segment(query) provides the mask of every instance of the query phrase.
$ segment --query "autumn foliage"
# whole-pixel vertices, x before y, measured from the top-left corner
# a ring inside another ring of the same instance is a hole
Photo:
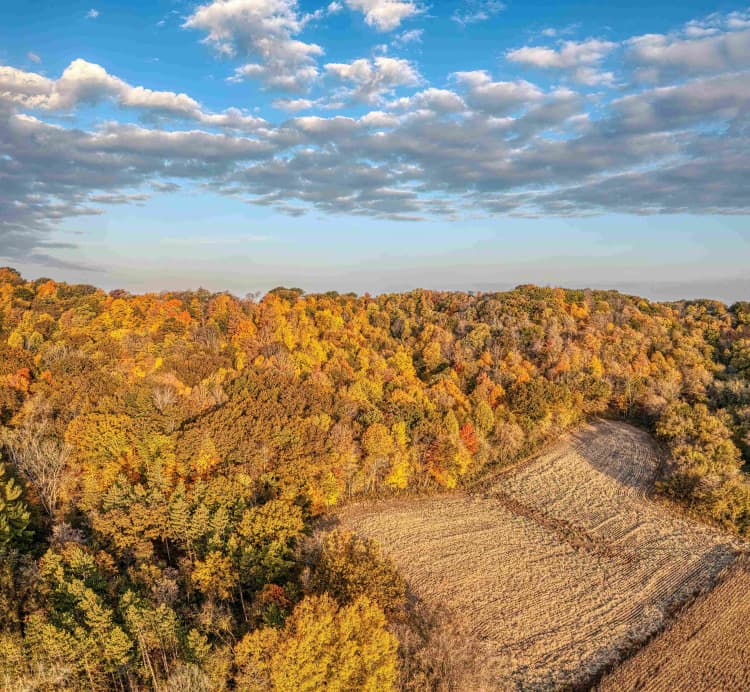
[[[38,688],[156,688],[181,686],[298,689],[300,669],[331,689],[383,689],[404,684],[392,628],[405,608],[398,581],[381,562],[375,547],[339,537],[316,553],[321,568],[309,563],[305,547],[316,521],[336,507],[355,498],[448,490],[478,478],[488,467],[509,464],[591,415],[618,415],[653,427],[674,453],[660,488],[696,513],[741,533],[750,532],[750,492],[742,467],[750,445],[750,307],[706,301],[661,304],[610,292],[521,287],[506,293],[470,294],[423,291],[373,297],[276,289],[258,301],[204,291],[137,295],[45,280],[27,281],[11,268],[0,270],[0,434],[4,466],[0,481],[1,596],[15,607],[0,620],[0,679],[13,675]],[[361,559],[378,565],[371,584],[355,569]],[[338,643],[356,642],[356,652]]]

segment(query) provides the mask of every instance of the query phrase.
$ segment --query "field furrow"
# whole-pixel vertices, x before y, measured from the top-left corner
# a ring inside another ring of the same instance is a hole
[[[428,602],[446,606],[455,618],[462,619],[476,644],[477,664],[485,674],[487,689],[560,689],[586,683],[663,627],[673,609],[694,594],[710,590],[717,575],[735,559],[738,546],[721,533],[674,516],[648,498],[659,460],[656,448],[646,433],[621,423],[601,421],[572,434],[532,462],[497,477],[482,496],[457,494],[427,499],[395,501],[351,507],[341,515],[342,525],[379,541],[396,562],[415,593]]]
[[[603,680],[599,686],[600,692],[618,692],[622,690],[645,690],[659,692],[688,689],[698,692],[713,690],[750,690],[750,564],[746,558],[741,558],[727,570],[727,574],[715,589],[698,599],[696,603],[682,613],[669,628]]]

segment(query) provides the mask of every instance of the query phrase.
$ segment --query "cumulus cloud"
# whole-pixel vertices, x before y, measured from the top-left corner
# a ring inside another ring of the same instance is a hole
[[[316,58],[324,53],[318,44],[304,42],[294,37],[301,33],[308,21],[315,17],[299,15],[297,0],[215,0],[199,7],[184,22],[183,27],[206,32],[205,42],[215,48],[219,53],[229,56],[245,56],[256,60],[236,69],[234,80],[259,79],[269,88],[290,91],[305,91],[318,76]]]
[[[102,66],[76,58],[63,72],[59,79],[53,80],[35,73],[23,71],[9,66],[0,66],[0,102],[46,111],[74,111],[83,105],[93,106],[106,100],[111,100],[121,107],[135,109],[152,116],[165,116],[182,118],[195,121],[207,126],[248,131],[253,131],[266,124],[263,119],[248,115],[235,108],[231,108],[219,114],[205,112],[197,101],[183,93],[156,91],[140,86],[133,86],[106,71]]]
[[[89,19],[95,19],[99,17],[99,11],[93,8],[88,10],[86,14],[86,18]]]
[[[697,38],[682,38],[659,34],[649,34],[633,38],[628,41],[627,57],[635,67],[638,78],[645,81],[662,82],[666,80],[701,74],[713,74],[750,67],[750,28],[742,30],[725,32],[717,35],[712,30],[710,36],[701,35]]]
[[[436,113],[456,113],[464,111],[467,109],[466,103],[459,95],[452,91],[443,89],[430,88],[409,96],[401,98],[393,102],[390,107],[396,110],[412,112],[418,110],[427,110]]]
[[[539,87],[525,80],[505,81],[493,81],[488,72],[483,70],[458,72],[453,74],[454,79],[467,88],[466,98],[469,105],[484,112],[496,115],[504,115],[518,108],[538,100],[542,97],[543,93]]]
[[[60,245],[50,232],[61,220],[97,214],[111,204],[142,204],[149,196],[196,184],[221,194],[297,216],[308,210],[408,220],[436,216],[459,218],[465,213],[572,216],[616,211],[637,214],[674,213],[750,214],[750,73],[727,47],[721,61],[659,64],[659,78],[675,75],[675,82],[633,86],[625,82],[617,92],[593,95],[581,87],[551,88],[520,79],[500,78],[482,69],[451,74],[447,89],[427,84],[410,61],[383,56],[325,65],[325,76],[339,88],[319,97],[275,99],[274,106],[294,114],[272,123],[235,108],[214,114],[189,95],[132,85],[90,62],[75,61],[57,78],[0,65],[0,244],[3,255],[52,262]],[[571,73],[584,67],[599,71],[604,58],[623,57],[609,46],[585,41],[517,53],[517,62]],[[723,15],[703,20],[667,37],[667,44],[742,37],[741,18]],[[104,103],[139,113],[140,123],[109,121],[86,127],[74,119],[77,111]],[[336,99],[360,105],[352,118],[338,113]],[[69,116],[46,123],[47,116]],[[698,28],[711,33],[697,37]]]
[[[586,85],[611,84],[614,78],[613,73],[599,71],[598,66],[616,46],[614,42],[592,39],[580,42],[572,41],[565,41],[557,48],[553,48],[537,46],[526,46],[507,52],[506,57],[509,61],[523,64],[534,68],[568,70],[575,81]]]
[[[745,120],[750,109],[750,72],[745,72],[698,79],[674,86],[656,88],[620,98],[612,102],[613,122],[619,131],[676,131],[706,123],[718,125]]]
[[[380,56],[371,60],[364,58],[356,60],[350,63],[330,63],[325,65],[326,73],[351,86],[346,88],[343,93],[339,95],[357,102],[368,103],[376,103],[380,101],[384,94],[392,93],[397,87],[414,86],[420,84],[421,78],[415,67],[408,60]]]
[[[175,114],[183,114],[199,110],[199,104],[184,94],[154,91],[140,87],[133,87],[118,78],[111,75],[101,66],[78,58],[65,69],[59,79],[53,80],[34,73],[27,72],[7,66],[0,66],[0,99],[8,100],[30,108],[61,111],[72,110],[83,104],[95,104],[111,97],[124,107],[143,108]]]
[[[308,110],[314,106],[315,102],[309,99],[300,98],[298,99],[276,99],[271,103],[275,108],[289,112],[295,112],[304,110]]]
[[[387,112],[378,110],[380,111],[371,111],[359,118],[359,122],[366,127],[370,128],[379,129],[385,128],[390,129],[398,126],[402,121],[402,117],[391,112]]]
[[[412,0],[345,0],[346,4],[352,9],[363,13],[367,24],[374,27],[379,31],[390,31],[398,28],[403,20],[421,14],[424,10],[419,3]]]
[[[54,87],[54,81],[36,73],[21,70],[8,66],[0,65],[0,102],[15,103],[27,107],[37,107],[38,103],[45,104]]]
[[[557,49],[542,47],[524,47],[508,52],[506,56],[509,60],[541,68],[558,68],[565,69],[574,68],[583,65],[590,65],[600,62],[617,45],[612,42],[591,39],[584,42],[566,41]]]

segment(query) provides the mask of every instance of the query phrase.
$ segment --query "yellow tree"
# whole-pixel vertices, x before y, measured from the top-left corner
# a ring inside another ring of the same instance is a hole
[[[387,692],[395,689],[398,675],[397,640],[385,627],[386,621],[382,610],[365,597],[358,598],[351,606],[339,607],[329,595],[305,598],[292,613],[282,630],[263,628],[245,636],[235,649],[235,661],[238,671],[236,682],[239,689],[309,692],[324,689],[330,692],[357,690],[372,692]]]
[[[394,441],[387,427],[381,423],[375,422],[367,428],[362,437],[362,445],[366,454],[365,464],[367,471],[367,491],[376,491],[379,479],[382,474],[390,465],[390,458],[394,448]]]

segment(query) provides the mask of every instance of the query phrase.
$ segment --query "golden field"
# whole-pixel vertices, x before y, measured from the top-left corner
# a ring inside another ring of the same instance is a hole
[[[658,469],[659,453],[648,435],[624,423],[600,421],[572,433],[540,455],[497,477],[479,493],[354,505],[340,514],[342,526],[379,541],[403,573],[415,595],[435,607],[444,606],[470,638],[481,686],[488,689],[543,689],[585,686],[664,627],[676,610],[695,595],[709,591],[720,573],[735,560],[742,545],[718,531],[672,514],[668,508],[649,499],[649,492]]]

